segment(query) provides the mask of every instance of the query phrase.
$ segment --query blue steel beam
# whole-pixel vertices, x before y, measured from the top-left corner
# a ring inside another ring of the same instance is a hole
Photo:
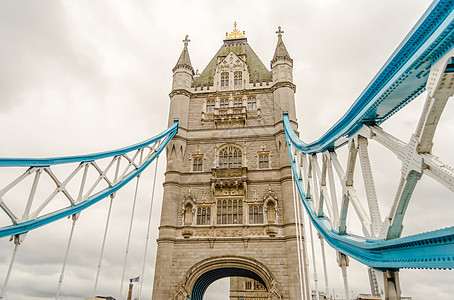
[[[311,143],[305,143],[301,141],[295,141],[295,147],[307,153],[321,152],[337,146],[336,141],[343,136],[351,136],[359,130],[362,124],[380,124],[425,90],[425,86],[427,81],[431,66],[453,48],[454,44],[454,0],[434,1],[403,41],[345,114],[323,135],[317,140]]]
[[[0,228],[0,238],[15,235],[24,234],[32,230],[46,225],[60,219],[76,214],[89,207],[119,190],[137,176],[151,164],[159,155],[177,132],[178,128],[178,121],[175,121],[173,125],[158,135],[143,142],[127,147],[116,150],[87,155],[56,158],[34,159],[22,159],[0,158],[0,166],[19,166],[23,167],[32,166],[45,166],[68,163],[87,162],[103,158],[121,155],[147,146],[159,140],[162,140],[159,147],[144,164],[128,173],[122,180],[115,184],[100,191],[77,204],[56,211],[15,225],[6,226]]]
[[[330,220],[325,216],[319,216],[310,197],[306,197],[302,179],[298,173],[296,163],[291,152],[291,146],[301,142],[293,130],[287,114],[283,116],[288,149],[291,162],[292,170],[299,195],[312,223],[318,231],[333,248],[349,256],[366,265],[381,270],[407,268],[421,268],[450,269],[454,268],[454,227],[447,228],[396,239],[388,240],[383,239],[379,240],[369,240],[363,237],[350,234],[340,234],[332,228]]]
[[[118,156],[147,146],[171,134],[175,134],[178,128],[178,121],[175,121],[172,126],[166,129],[166,130],[155,136],[139,143],[129,146],[114,150],[108,151],[85,155],[50,158],[0,158],[0,167],[45,167],[53,165],[82,162],[88,162],[104,158]]]

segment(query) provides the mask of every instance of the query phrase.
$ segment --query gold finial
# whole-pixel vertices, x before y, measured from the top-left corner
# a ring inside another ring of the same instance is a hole
[[[242,32],[242,33],[237,30],[237,24],[238,23],[234,22],[234,29],[230,34],[226,33],[226,40],[234,39],[238,39],[245,38],[245,31]]]
[[[281,38],[282,37],[282,33],[283,33],[285,32],[281,30],[281,26],[278,26],[278,31],[277,31],[274,33],[278,34],[278,38]]]

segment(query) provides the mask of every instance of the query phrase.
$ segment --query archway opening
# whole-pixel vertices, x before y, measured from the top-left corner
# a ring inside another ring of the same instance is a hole
[[[252,271],[240,268],[231,267],[229,268],[221,268],[215,269],[208,271],[199,277],[195,283],[191,293],[191,300],[202,300],[205,293],[209,285],[219,279],[227,277],[244,277],[249,278],[255,280],[266,286],[265,281],[258,275]]]

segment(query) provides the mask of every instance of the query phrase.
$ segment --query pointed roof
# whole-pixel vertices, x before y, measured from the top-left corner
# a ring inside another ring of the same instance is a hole
[[[280,25],[277,32],[276,30],[276,32],[278,35],[278,40],[274,55],[273,54],[273,59],[271,60],[271,64],[272,64],[279,60],[287,60],[291,62],[292,63],[293,61],[288,52],[286,48],[282,39],[282,33],[284,33],[284,31],[282,31]]]
[[[228,39],[224,40],[224,43],[202,72],[199,77],[194,80],[194,86],[213,86],[214,82],[214,76],[218,61],[218,57],[224,57],[228,55],[231,50],[238,56],[245,55],[245,61],[248,68],[249,76],[249,80],[253,82],[272,81],[272,76],[270,72],[249,45],[246,38],[238,38],[234,39]]]
[[[188,48],[188,43],[191,41],[188,39],[188,35],[186,35],[185,38],[185,40],[183,40],[184,44],[184,47],[180,56],[175,66],[172,70],[174,73],[176,69],[181,68],[185,68],[189,69],[194,75],[194,69],[193,69],[189,55]]]

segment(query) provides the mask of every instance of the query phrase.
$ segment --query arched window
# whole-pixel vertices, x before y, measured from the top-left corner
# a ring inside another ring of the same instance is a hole
[[[242,105],[242,99],[240,98],[236,98],[235,97],[233,106],[236,107],[241,107]]]
[[[219,168],[241,168],[242,166],[242,152],[239,148],[232,146],[230,146],[220,151],[219,156]]]
[[[243,201],[241,200],[235,200],[228,199],[230,200],[217,200],[217,224],[243,224],[243,207],[242,209]]]
[[[221,86],[228,86],[229,84],[229,73],[227,72],[222,72],[221,75]]]
[[[269,168],[269,158],[268,154],[260,154],[259,157],[259,167],[260,169]]]
[[[257,109],[257,105],[256,98],[254,97],[249,97],[248,100],[248,110],[255,110]]]
[[[199,207],[197,210],[197,225],[210,225],[211,209],[210,207]]]
[[[200,157],[195,157],[193,160],[193,171],[202,171],[202,158]]]
[[[220,108],[228,108],[229,104],[229,100],[227,99],[221,99],[220,102]]]
[[[242,73],[241,71],[238,71],[234,72],[234,85],[237,86],[243,85],[242,84]]]
[[[259,205],[250,205],[249,208],[249,224],[262,224],[263,222],[263,206]]]
[[[207,100],[206,105],[206,112],[209,113],[214,112],[215,104],[215,100]]]

